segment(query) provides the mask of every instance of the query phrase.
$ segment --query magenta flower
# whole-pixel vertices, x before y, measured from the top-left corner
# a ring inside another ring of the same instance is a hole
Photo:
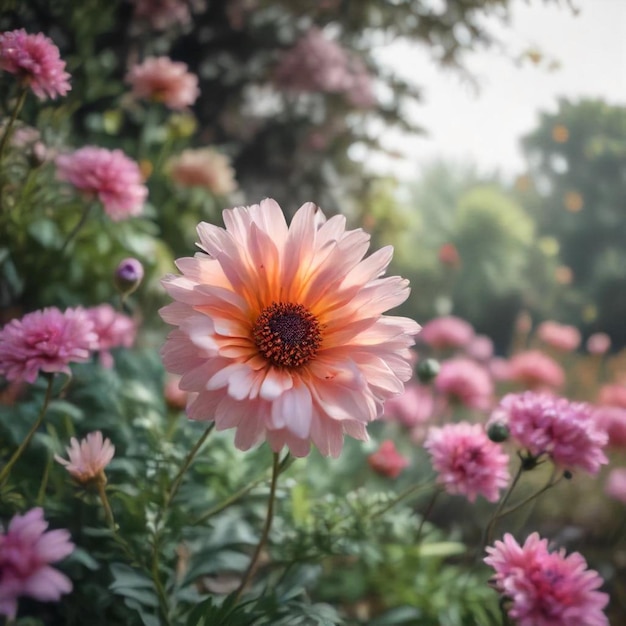
[[[404,392],[400,395],[389,398],[385,403],[384,408],[384,419],[396,420],[405,426],[411,428],[427,421],[433,416],[434,406],[434,401],[433,394],[430,387],[413,382],[409,382],[405,387]]]
[[[453,402],[457,402],[471,409],[484,410],[491,408],[494,389],[492,380],[488,370],[474,361],[463,357],[457,357],[443,362],[434,383],[437,390]]]
[[[565,381],[565,374],[562,367],[553,359],[541,351],[535,350],[531,350],[516,354],[509,361],[507,374],[509,379],[519,383],[527,388],[536,390],[548,388],[556,389],[562,387]]]
[[[482,425],[461,422],[440,427],[430,427],[423,447],[429,452],[434,470],[438,473],[437,482],[443,485],[445,490],[452,495],[465,495],[472,503],[480,494],[490,501],[498,500],[500,490],[506,487],[509,481],[508,458],[500,446],[489,439]]]
[[[445,350],[462,348],[466,346],[471,342],[475,335],[474,329],[467,321],[455,316],[443,316],[432,320],[425,324],[422,332],[420,336],[420,340],[435,349],[440,350]]]
[[[57,530],[47,531],[48,523],[44,520],[42,508],[35,508],[22,515],[15,515],[10,521],[6,532],[0,534],[0,613],[13,620],[17,612],[17,600],[21,597],[30,597],[40,601],[58,601],[63,594],[69,593],[72,589],[72,583],[65,575],[49,565],[65,558],[74,550],[68,530]]]
[[[607,434],[597,422],[593,407],[587,403],[571,402],[567,399],[529,391],[518,394],[508,394],[502,399],[490,418],[490,423],[502,423],[508,426],[511,437],[524,448],[535,458],[545,455],[549,456],[555,464],[566,469],[574,469],[578,467],[592,474],[597,473],[601,465],[609,462],[603,451],[608,439]]]
[[[65,62],[60,59],[59,49],[49,38],[40,33],[32,35],[26,33],[24,29],[5,32],[0,34],[0,69],[17,75],[24,85],[29,87],[40,100],[49,97],[54,99],[58,96],[64,96],[71,88],[69,82],[70,76],[65,70]]]
[[[137,289],[144,277],[144,270],[143,266],[139,260],[131,257],[121,260],[114,273],[114,281],[117,288],[123,295],[129,295]]]
[[[72,374],[68,365],[73,362],[86,362],[90,356],[90,351],[95,348],[97,340],[93,323],[84,310],[79,308],[67,310],[63,312],[53,306],[42,310],[29,313],[20,319],[11,320],[0,331],[0,372],[7,380],[33,383],[40,372]]]
[[[581,342],[581,335],[578,329],[573,326],[560,324],[554,321],[545,321],[540,324],[537,330],[538,337],[546,344],[562,352],[570,352],[576,350]]]
[[[70,474],[78,483],[85,484],[95,481],[106,483],[104,470],[114,456],[115,448],[108,438],[104,440],[101,431],[96,431],[89,434],[79,442],[76,438],[72,437],[69,445],[66,449],[69,461],[55,454],[54,459],[65,467]]]
[[[128,316],[118,312],[110,304],[104,304],[87,309],[86,313],[93,323],[95,332],[97,336],[97,343],[95,349],[99,352],[101,365],[106,368],[111,368],[114,363],[110,350],[119,347],[131,348],[136,338],[136,326],[134,320]]]
[[[608,595],[597,590],[604,582],[596,571],[588,569],[585,559],[577,552],[566,556],[565,551],[549,552],[546,540],[534,533],[529,536],[522,547],[508,532],[502,541],[496,541],[493,547],[487,547],[488,556],[483,561],[495,570],[494,586],[510,603],[508,614],[518,626],[610,626],[603,610],[609,599]]]
[[[409,460],[398,452],[394,442],[391,440],[384,440],[381,444],[378,450],[374,453],[368,456],[368,462],[371,468],[380,475],[392,478],[397,478],[403,470],[410,465]]]
[[[68,182],[81,192],[98,198],[108,216],[114,221],[120,221],[140,214],[148,194],[138,164],[118,149],[112,151],[107,149],[93,146],[87,146],[69,154],[59,155],[56,160],[57,176],[60,180]]]

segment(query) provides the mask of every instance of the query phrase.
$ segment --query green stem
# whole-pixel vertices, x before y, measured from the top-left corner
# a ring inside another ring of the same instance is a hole
[[[438,497],[441,492],[440,488],[435,489],[426,509],[423,514],[419,525],[416,534],[415,543],[419,543],[424,525],[431,513]]]
[[[555,468],[546,484],[536,492],[518,503],[499,513],[498,515],[498,519],[502,518],[520,509],[527,504],[537,498],[550,488],[556,485],[564,478],[565,474],[562,474],[559,478],[555,480],[556,468]]]
[[[169,605],[167,595],[163,584],[161,580],[159,559],[161,539],[161,534],[160,529],[156,528],[154,537],[152,559],[151,572],[158,598],[159,608],[163,622],[162,623],[168,626],[171,624],[169,617]]]
[[[269,534],[273,518],[277,481],[280,471],[279,454],[274,452],[273,459],[272,476],[266,518],[261,537],[254,552],[248,567],[239,586],[236,591],[234,598],[238,600],[255,572],[259,557],[267,541]]]
[[[60,250],[60,254],[63,254],[69,244],[75,237],[82,228],[86,222],[93,205],[93,203],[89,203],[85,208],[83,212],[79,221],[69,234],[62,246]]]
[[[36,500],[38,506],[42,506],[44,499],[47,486],[49,480],[50,470],[52,466],[53,462],[53,457],[48,454],[46,464],[38,492]]]
[[[493,515],[487,525],[484,536],[483,544],[483,548],[487,545],[491,543],[495,524],[499,517],[501,512],[508,501],[520,478],[525,469],[524,466],[524,462],[522,461],[507,491],[500,501]]]
[[[382,508],[372,513],[371,517],[377,517],[385,513],[403,500],[412,495],[414,495],[422,491],[430,488],[434,486],[435,482],[432,480],[425,483],[420,483],[416,485],[413,485],[403,491],[389,502]]]
[[[2,485],[6,480],[12,468],[29,444],[35,434],[41,425],[43,421],[52,396],[52,390],[54,375],[47,373],[48,383],[43,405],[35,422],[28,433],[26,437],[0,472],[0,485]]]
[[[97,486],[99,496],[105,513],[105,517],[107,524],[111,529],[114,533],[116,530],[116,526],[112,510],[108,498],[106,494],[106,479],[102,477],[98,479]]]
[[[24,86],[19,93],[16,104],[12,112],[11,116],[0,141],[0,162],[2,161],[4,154],[5,147],[8,142],[15,122],[24,104],[28,91],[28,87]]]

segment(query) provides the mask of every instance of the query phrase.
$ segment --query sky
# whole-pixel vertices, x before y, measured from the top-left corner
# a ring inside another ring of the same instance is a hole
[[[626,106],[626,0],[572,0],[579,11],[575,16],[563,1],[558,7],[534,0],[528,4],[517,0],[513,5],[511,25],[505,27],[488,20],[511,53],[507,57],[495,50],[474,52],[465,57],[465,65],[478,82],[478,92],[457,74],[437,68],[425,50],[403,44],[394,44],[379,51],[381,59],[393,66],[403,76],[424,87],[424,100],[407,111],[412,119],[428,131],[428,135],[415,137],[389,131],[383,138],[383,145],[406,154],[406,158],[392,162],[386,159],[374,160],[372,166],[390,171],[402,178],[414,178],[422,165],[438,158],[476,164],[481,172],[490,173],[496,171],[511,178],[525,169],[519,139],[537,126],[540,111],[556,111],[559,97],[575,100],[585,97],[601,98],[612,104]],[[538,64],[527,58],[520,64],[511,59],[529,50],[539,50],[543,57]],[[549,67],[558,62],[558,70]]]

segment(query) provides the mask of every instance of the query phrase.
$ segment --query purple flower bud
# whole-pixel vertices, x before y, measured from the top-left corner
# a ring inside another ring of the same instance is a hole
[[[114,279],[115,284],[119,291],[124,295],[128,295],[137,289],[143,278],[144,274],[144,270],[140,261],[134,258],[126,258],[120,262],[115,272]]]

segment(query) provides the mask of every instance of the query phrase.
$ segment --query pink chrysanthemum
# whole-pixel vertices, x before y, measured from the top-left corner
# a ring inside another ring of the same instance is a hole
[[[537,532],[530,535],[523,546],[519,545],[508,532],[502,541],[496,541],[493,547],[487,547],[488,556],[483,561],[495,569],[494,586],[510,603],[508,614],[518,626],[608,626],[609,622],[603,611],[609,600],[608,595],[598,591],[604,582],[596,571],[588,569],[585,559],[577,551],[566,557],[565,550],[549,553],[546,539],[539,539]]]
[[[17,602],[19,597],[30,597],[40,601],[58,601],[63,594],[69,593],[72,589],[71,581],[63,574],[49,565],[68,556],[74,549],[68,530],[58,530],[46,531],[48,524],[43,517],[43,509],[35,508],[22,515],[15,515],[9,523],[7,531],[0,535],[0,613],[13,620],[17,612]]]
[[[218,430],[236,427],[235,445],[244,451],[265,438],[275,452],[287,445],[296,457],[308,454],[311,441],[325,455],[339,456],[345,434],[366,441],[366,423],[381,416],[385,398],[403,392],[403,382],[411,378],[410,347],[420,327],[411,319],[381,315],[408,297],[408,282],[398,277],[380,278],[392,258],[392,247],[387,247],[364,259],[370,238],[363,230],[345,231],[345,218],[339,215],[327,220],[315,204],[307,203],[297,211],[289,227],[277,202],[267,199],[256,205],[223,211],[226,230],[204,222],[198,226],[201,254],[176,262],[183,276],[167,276],[163,286],[176,301],[160,310],[165,321],[179,327],[170,334],[161,354],[167,371],[182,375],[180,388],[199,393],[187,409],[191,419],[215,420]]]
[[[420,335],[420,340],[435,349],[440,350],[445,350],[462,348],[468,345],[475,336],[475,332],[473,328],[467,321],[455,316],[443,316],[432,320],[425,324],[422,332]]]
[[[59,49],[50,39],[41,33],[35,34],[27,34],[23,28],[15,31],[0,33],[0,69],[17,75],[24,85],[28,85],[33,92],[39,99],[54,98],[65,95],[71,88],[69,82],[70,76],[65,70],[65,62],[60,59]]]
[[[545,321],[540,324],[537,330],[537,336],[546,344],[554,348],[563,352],[570,352],[576,350],[581,342],[581,335],[579,330],[573,326],[560,324],[554,321]]]
[[[199,96],[198,79],[196,75],[188,71],[188,67],[186,63],[173,61],[168,57],[148,57],[140,64],[136,65],[129,70],[125,80],[131,85],[132,93],[136,98],[157,101],[174,110],[183,109],[193,104]]]
[[[494,347],[493,342],[487,335],[476,335],[465,348],[466,354],[471,358],[482,363],[488,363],[492,358],[494,354]]]
[[[413,382],[411,382],[405,385],[405,390],[401,395],[393,397],[385,402],[384,411],[384,419],[396,420],[405,426],[411,428],[427,421],[433,416],[434,408],[434,400],[432,391],[430,387]]]
[[[452,359],[443,362],[434,383],[437,390],[453,402],[458,402],[470,409],[485,410],[491,407],[493,396],[493,382],[489,373],[483,366],[470,359],[461,357]]]
[[[119,347],[131,348],[134,343],[136,335],[136,326],[134,320],[128,316],[118,312],[110,304],[103,304],[86,310],[87,314],[94,324],[94,330],[97,336],[97,344],[95,349],[99,352],[100,361],[103,367],[111,368],[114,363],[110,350]]]
[[[44,309],[27,314],[20,319],[11,320],[0,331],[0,372],[7,380],[33,383],[40,372],[71,374],[69,364],[73,362],[84,362],[89,359],[90,351],[95,348],[97,339],[93,323],[82,308],[68,309],[64,312],[54,307]]]
[[[601,387],[598,396],[598,404],[608,406],[620,407],[626,409],[626,385],[612,383],[610,384],[606,384]]]
[[[55,460],[65,466],[67,470],[78,483],[85,484],[94,481],[106,482],[104,470],[114,456],[115,448],[108,438],[104,440],[101,431],[96,431],[89,434],[79,442],[76,438],[72,437],[70,441],[70,446],[66,447],[69,461],[57,455],[54,456]]]
[[[608,439],[607,433],[598,425],[593,406],[579,402],[571,402],[567,399],[528,391],[520,394],[509,394],[503,398],[490,419],[490,423],[502,423],[507,425],[511,436],[534,457],[548,455],[556,465],[569,469],[581,468],[593,474],[597,473],[601,465],[609,462],[603,451]]]
[[[604,490],[607,495],[624,503],[626,503],[626,468],[618,468],[611,470],[606,480]]]
[[[591,354],[603,355],[611,348],[611,337],[607,334],[600,331],[589,336],[586,343],[587,351]]]
[[[519,383],[530,389],[561,388],[565,381],[565,374],[561,366],[553,359],[541,351],[535,350],[531,350],[516,354],[509,361],[507,374],[509,379]]]
[[[372,469],[380,475],[392,478],[397,478],[405,468],[410,465],[409,460],[398,452],[394,442],[391,440],[384,440],[381,444],[378,450],[368,456],[368,463]]]
[[[107,215],[114,221],[120,221],[140,214],[148,193],[138,164],[118,149],[110,150],[93,146],[86,146],[72,153],[58,156],[56,160],[57,177],[72,184],[75,188],[87,194],[98,197]]]
[[[498,500],[500,490],[506,487],[509,481],[508,458],[499,445],[489,439],[481,425],[461,422],[440,427],[430,427],[423,447],[429,452],[434,470],[438,473],[437,482],[443,485],[447,493],[465,495],[472,503],[480,493],[490,502]]]
[[[236,190],[237,184],[234,177],[235,173],[228,157],[211,148],[185,149],[181,154],[170,159],[166,167],[172,180],[179,185],[185,187],[202,187],[217,195],[226,195]]]
[[[615,448],[626,449],[626,408],[611,406],[598,406],[595,413],[595,418],[600,428],[608,433],[609,445]]]

